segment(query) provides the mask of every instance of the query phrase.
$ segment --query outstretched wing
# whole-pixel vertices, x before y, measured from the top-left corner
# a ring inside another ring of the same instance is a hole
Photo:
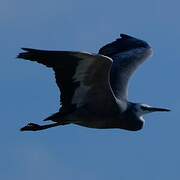
[[[106,45],[99,50],[99,54],[101,54],[109,57],[113,59],[113,62],[110,75],[110,83],[114,93],[119,99],[123,100],[127,100],[128,92],[128,82],[131,76],[139,66],[141,64],[152,54],[152,49],[146,42],[124,34],[120,34],[121,38],[120,38],[115,41],[111,43]]]
[[[67,113],[74,111],[78,107],[80,107],[86,104],[89,104],[93,107],[102,106],[107,104],[103,102],[108,102],[109,105],[115,101],[115,98],[110,86],[109,81],[110,71],[112,63],[112,60],[108,57],[101,55],[94,55],[86,53],[79,52],[63,51],[50,51],[31,49],[27,48],[23,48],[24,52],[20,53],[17,58],[21,58],[33,61],[35,61],[53,69],[55,72],[56,82],[60,90],[60,97],[61,105],[60,112]]]

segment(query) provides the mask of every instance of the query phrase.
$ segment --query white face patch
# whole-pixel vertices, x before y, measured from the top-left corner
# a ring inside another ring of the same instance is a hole
[[[146,104],[136,104],[136,106],[135,106],[137,111],[136,112],[137,116],[142,117],[142,115],[149,113],[151,112],[147,110],[144,110],[140,107],[143,107],[141,106],[149,108],[152,107]]]
[[[140,104],[140,106],[147,107],[148,108],[149,107],[150,108],[152,106],[145,104]]]

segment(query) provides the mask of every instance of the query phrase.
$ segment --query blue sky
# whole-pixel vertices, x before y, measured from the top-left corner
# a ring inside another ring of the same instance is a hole
[[[165,1],[161,0],[153,0],[149,1],[139,0],[134,1],[126,0],[97,1],[69,0],[33,0],[29,1],[19,0],[0,0],[0,45],[1,49],[0,56],[1,63],[0,70],[1,91],[0,98],[1,113],[0,140],[0,179],[9,180],[19,180],[23,179],[30,180],[54,180],[58,179],[69,180],[97,180],[101,179],[106,180],[113,179],[128,180],[132,179],[137,180],[167,180],[171,179],[178,180],[180,176],[180,145],[179,141],[180,133],[179,109],[180,105],[179,95],[180,89],[179,81],[180,53],[179,49],[180,35],[179,8],[180,4],[178,0]],[[18,129],[29,121],[40,123],[42,119],[57,111],[59,107],[59,93],[55,83],[52,71],[34,63],[14,59],[22,47],[30,47],[43,49],[72,50],[95,52],[103,45],[116,39],[120,33],[126,33],[145,40],[151,44],[154,50],[154,56],[145,63],[138,71],[131,81],[129,92],[129,100],[137,102],[141,102],[156,106],[169,107],[173,111],[169,113],[156,113],[145,116],[146,124],[144,129],[138,132],[130,132],[122,130],[102,130],[90,129],[71,125],[64,127],[53,128],[46,131],[34,133],[21,133]]]

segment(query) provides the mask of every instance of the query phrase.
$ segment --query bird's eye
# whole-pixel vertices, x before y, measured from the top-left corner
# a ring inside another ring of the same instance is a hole
[[[144,111],[148,110],[148,107],[142,106],[141,105],[141,109]]]

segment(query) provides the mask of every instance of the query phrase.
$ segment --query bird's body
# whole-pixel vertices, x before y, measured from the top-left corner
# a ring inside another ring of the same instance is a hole
[[[142,129],[144,122],[142,115],[149,112],[158,111],[169,111],[168,109],[156,108],[141,104],[128,102],[127,98],[128,94],[128,83],[129,79],[139,65],[143,63],[152,53],[152,49],[146,42],[127,35],[121,34],[121,37],[112,43],[108,44],[100,49],[98,54],[92,54],[83,52],[61,51],[48,51],[25,48],[22,49],[27,52],[20,53],[17,57],[37,62],[45,65],[51,68],[55,71],[56,82],[61,92],[60,98],[61,102],[61,108],[58,112],[45,119],[53,121],[56,123],[41,126],[33,123],[31,123],[21,129],[22,130],[41,130],[60,125],[72,124],[71,123],[87,127],[103,129],[116,128],[124,129],[134,131]]]
[[[121,112],[121,108],[119,108],[118,103],[117,104],[114,108],[115,109],[109,109],[105,111],[112,111],[110,112],[112,113],[97,114],[97,115],[92,113],[92,114],[87,113],[85,116],[81,116],[80,114],[80,119],[82,119],[78,122],[74,124],[76,124],[87,127],[91,128],[106,129],[110,129],[117,128],[129,130],[134,131],[142,129],[142,128],[144,124],[144,120],[136,116],[135,113],[134,113],[130,111],[132,110],[128,109],[123,112]],[[113,113],[113,117],[112,114],[110,114]],[[77,118],[78,120],[78,117]]]

